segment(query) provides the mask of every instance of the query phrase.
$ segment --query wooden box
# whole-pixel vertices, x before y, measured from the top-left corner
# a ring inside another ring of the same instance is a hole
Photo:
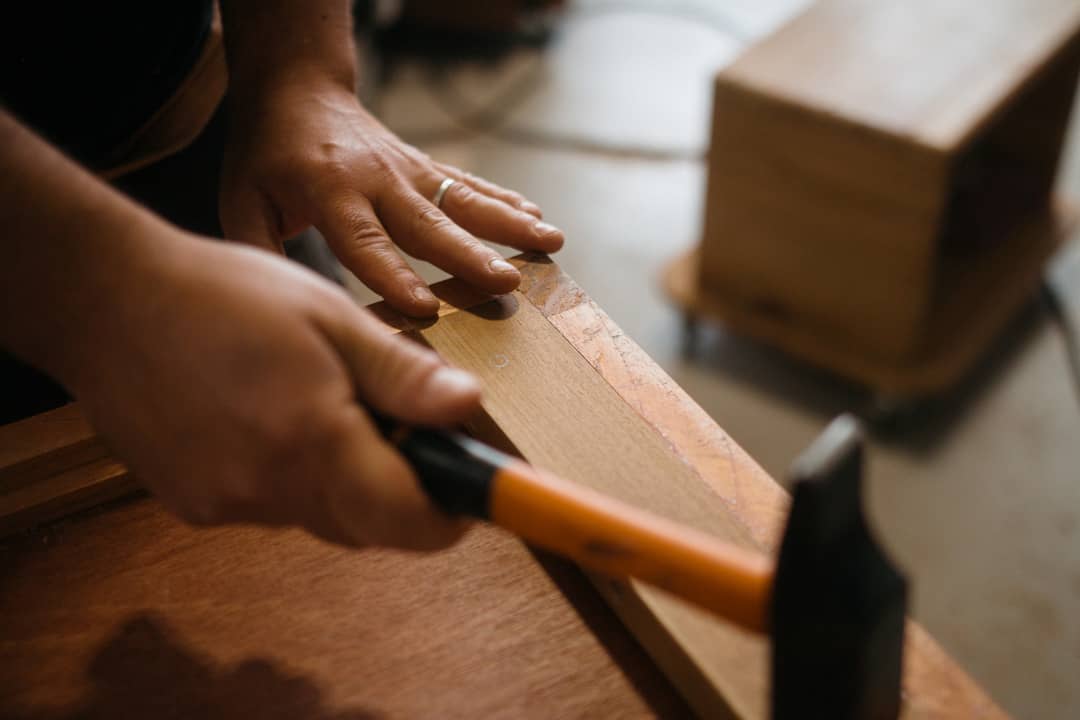
[[[1064,212],[1051,203],[1051,191],[1080,69],[1080,3],[1073,0],[908,0],[824,0],[741,56],[716,78],[704,235],[700,248],[669,267],[666,286],[691,316],[716,314],[732,327],[885,392],[911,396],[941,389],[961,376],[1038,285],[1045,262],[1068,228]]]

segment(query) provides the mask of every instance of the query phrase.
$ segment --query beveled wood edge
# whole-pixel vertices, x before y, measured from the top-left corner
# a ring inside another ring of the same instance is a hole
[[[530,301],[569,343],[643,420],[664,439],[670,449],[685,462],[702,482],[713,489],[732,510],[733,517],[743,524],[762,549],[774,549],[785,524],[789,494],[740,448],[691,397],[666,374],[632,339],[622,333],[606,313],[548,255],[523,254],[508,259],[523,273],[519,292]],[[368,308],[393,331],[410,332],[432,326],[438,319],[495,299],[452,278],[431,286],[441,303],[437,316],[423,319],[405,317],[381,301]],[[750,514],[739,512],[744,504],[754,508]],[[654,402],[660,398],[669,407],[663,410]],[[708,442],[700,442],[707,433]]]
[[[590,299],[561,269],[548,255],[536,253],[524,253],[506,259],[520,271],[522,277],[518,292],[525,296],[546,317],[550,317]],[[439,318],[492,301],[495,296],[479,291],[457,278],[450,278],[430,286],[432,291],[441,302],[436,316],[424,318],[414,318],[402,314],[382,300],[366,307],[377,318],[392,330],[403,332],[420,330],[433,326]]]
[[[91,429],[76,405],[70,404],[0,427],[0,493],[16,489],[82,461],[88,462],[103,455]]]
[[[632,409],[665,440],[673,452],[690,466],[696,476],[716,493],[730,509],[731,517],[749,531],[761,550],[775,551],[783,532],[791,496],[743,450],[726,432],[584,293],[557,265],[535,273],[545,278],[544,287],[551,286],[554,273],[575,290],[562,296],[583,297],[582,301],[565,305],[547,318]],[[968,673],[960,667],[925,629],[909,618],[905,640],[904,667],[905,715],[923,716],[971,710],[977,717],[1008,717]],[[686,650],[671,651],[672,640],[645,600],[625,583],[589,575],[598,589],[662,667],[677,667],[679,671],[668,676],[694,706],[716,708],[716,702],[707,700],[701,676]]]

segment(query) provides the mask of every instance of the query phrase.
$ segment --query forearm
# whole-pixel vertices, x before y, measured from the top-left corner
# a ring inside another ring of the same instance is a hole
[[[231,92],[243,96],[285,84],[330,81],[352,91],[355,86],[357,71],[352,32],[351,2],[346,0],[224,0],[221,4]]]
[[[117,192],[67,158],[4,111],[0,109],[0,221],[3,258],[0,267],[0,345],[65,382],[71,382],[82,351],[93,343],[92,332],[102,314],[110,312],[110,305],[124,300],[137,302],[128,293],[138,265],[146,262],[149,231],[165,223]]]

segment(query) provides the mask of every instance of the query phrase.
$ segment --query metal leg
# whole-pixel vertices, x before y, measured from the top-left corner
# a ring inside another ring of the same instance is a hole
[[[695,313],[688,311],[684,311],[682,319],[682,354],[687,358],[691,358],[696,355],[699,344],[700,318]]]
[[[877,392],[870,397],[863,415],[867,422],[879,429],[898,429],[911,417],[918,405],[917,399],[910,397],[906,397]]]

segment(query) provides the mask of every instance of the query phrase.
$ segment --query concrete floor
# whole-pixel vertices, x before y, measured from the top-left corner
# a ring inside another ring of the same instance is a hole
[[[528,97],[507,116],[506,125],[518,131],[573,136],[585,150],[563,150],[481,136],[455,137],[453,122],[436,99],[422,65],[403,66],[378,95],[377,110],[390,126],[437,157],[521,191],[543,207],[547,218],[565,229],[569,243],[556,259],[747,451],[780,480],[793,457],[838,413],[862,401],[858,389],[715,327],[705,330],[701,352],[691,361],[680,356],[680,317],[659,291],[658,274],[665,261],[696,242],[701,227],[704,168],[698,157],[706,145],[711,75],[747,43],[776,26],[805,3],[786,0],[679,3],[695,12],[676,15],[628,11],[626,7],[675,7],[667,3],[612,3],[574,2],[557,36],[543,52],[523,51],[492,66],[468,65],[452,69],[442,86],[446,94],[470,105],[481,105],[524,77],[532,85]],[[1035,306],[967,387],[917,420],[909,431],[873,439],[870,455],[870,511],[889,548],[914,577],[914,614],[1008,711],[1022,718],[1080,718],[1080,532],[1080,401],[1070,385],[1060,331]],[[1052,276],[1080,318],[1080,251],[1074,243],[1056,260]],[[1080,124],[1075,121],[1060,190],[1080,197]],[[636,158],[612,146],[640,147],[662,152]]]

